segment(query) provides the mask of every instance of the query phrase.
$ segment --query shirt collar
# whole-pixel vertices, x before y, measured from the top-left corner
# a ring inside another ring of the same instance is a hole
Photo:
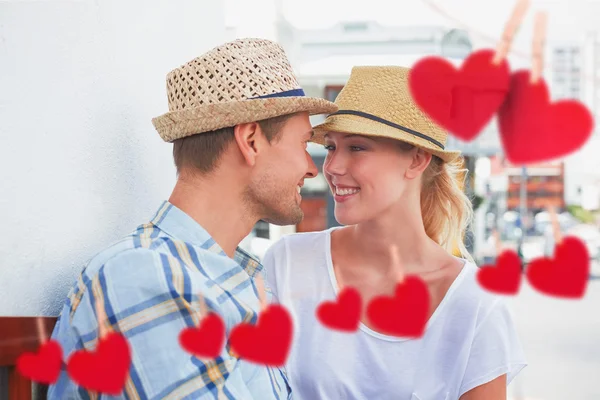
[[[202,226],[186,213],[168,201],[164,201],[152,219],[151,223],[175,238],[198,246],[211,252],[227,257],[226,253]],[[237,247],[235,252],[234,259],[248,274],[249,276],[253,277],[264,268],[257,259],[239,247]]]

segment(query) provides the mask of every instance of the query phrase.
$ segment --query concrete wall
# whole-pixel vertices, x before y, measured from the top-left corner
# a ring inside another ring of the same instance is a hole
[[[167,111],[165,77],[168,72],[223,41],[225,34],[223,8],[219,1],[175,0],[103,0],[88,1],[0,2],[0,222],[0,315],[25,316],[58,314],[69,289],[87,260],[100,250],[148,220],[163,200],[168,198],[175,180],[175,172],[171,156],[172,145],[163,143],[151,124],[151,118]]]

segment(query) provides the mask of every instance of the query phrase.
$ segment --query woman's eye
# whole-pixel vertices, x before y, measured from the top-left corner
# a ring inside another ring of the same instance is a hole
[[[324,147],[327,151],[331,151],[335,150],[335,147],[331,145],[324,145]]]
[[[351,151],[360,151],[364,150],[363,148],[356,146],[350,146]]]

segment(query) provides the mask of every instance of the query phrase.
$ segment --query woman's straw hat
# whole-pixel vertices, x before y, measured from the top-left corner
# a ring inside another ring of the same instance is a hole
[[[451,161],[460,155],[460,151],[447,151],[445,147],[447,139],[447,132],[421,111],[411,96],[408,83],[409,68],[390,66],[366,66],[353,68],[349,80],[336,99],[335,104],[339,106],[339,110],[328,116],[324,123],[314,127],[315,133],[313,141],[321,144],[325,144],[324,135],[328,132],[339,132],[396,139],[420,147],[447,162]]]
[[[284,51],[278,43],[262,39],[240,39],[215,48],[167,74],[167,88],[169,112],[152,120],[153,124],[163,140],[170,142],[188,136],[246,123],[299,112],[307,112],[311,115],[331,113],[337,111],[337,106],[325,99],[305,97],[304,92],[299,85]]]

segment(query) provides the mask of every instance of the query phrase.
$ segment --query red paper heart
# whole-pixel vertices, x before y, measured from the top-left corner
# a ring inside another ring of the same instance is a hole
[[[283,307],[279,305],[270,305],[260,314],[256,325],[245,323],[240,324],[232,329],[229,340],[232,348],[239,356],[249,361],[259,364],[278,367],[284,365],[288,355],[292,338],[292,320],[287,310]]]
[[[62,349],[59,343],[53,340],[49,340],[38,349],[37,353],[29,352],[21,354],[17,360],[17,369],[21,375],[33,381],[45,384],[51,384],[56,382],[60,374],[62,359]]]
[[[404,282],[397,284],[394,297],[382,296],[376,297],[372,299],[367,308],[367,315],[375,327],[383,333],[404,337],[420,337],[424,334],[426,326],[430,300],[427,286],[422,279],[416,276],[406,276]]]
[[[111,332],[103,338],[99,340],[96,350],[92,351],[81,350],[74,353],[69,359],[67,369],[70,376],[77,384],[87,389],[112,395],[119,395],[122,391],[127,379],[131,360],[130,348],[125,338],[119,333]]]
[[[495,265],[484,265],[478,270],[477,279],[480,285],[484,288],[492,292],[502,294],[514,294],[518,293],[520,287],[522,275],[522,263],[517,253],[511,250],[506,250],[499,255]]]
[[[362,303],[360,293],[354,288],[349,287],[342,290],[338,295],[337,301],[324,302],[317,308],[317,316],[320,322],[328,328],[344,331],[353,332],[357,330],[359,326],[361,313],[361,305]]]
[[[560,244],[556,245],[553,259],[544,257],[532,260],[526,270],[526,275],[530,284],[539,291],[545,294],[558,297],[569,298],[579,298],[583,297],[588,283],[590,272],[590,257],[586,245],[579,239],[575,237],[565,237]]]
[[[201,322],[199,328],[187,328],[182,331],[179,336],[180,345],[188,352],[202,358],[215,358],[219,356],[223,347],[225,340],[225,332],[226,328],[224,322],[217,314],[209,313]]]
[[[593,118],[590,112],[582,103],[572,100],[566,100],[550,103],[549,95],[546,83],[542,78],[537,84],[530,84],[530,75],[528,71],[518,71],[511,76],[510,92],[499,111],[499,127],[503,146],[508,160],[514,164],[521,164],[545,161],[561,157],[573,152],[582,147],[590,137],[593,127]]]
[[[409,74],[409,84],[412,96],[421,109],[435,121],[449,131],[455,136],[466,141],[472,141],[491,119],[502,104],[508,93],[510,80],[510,73],[508,63],[504,61],[497,65],[492,64],[494,50],[482,50],[472,53],[463,63],[459,70],[453,64],[441,57],[426,57],[415,64]]]

